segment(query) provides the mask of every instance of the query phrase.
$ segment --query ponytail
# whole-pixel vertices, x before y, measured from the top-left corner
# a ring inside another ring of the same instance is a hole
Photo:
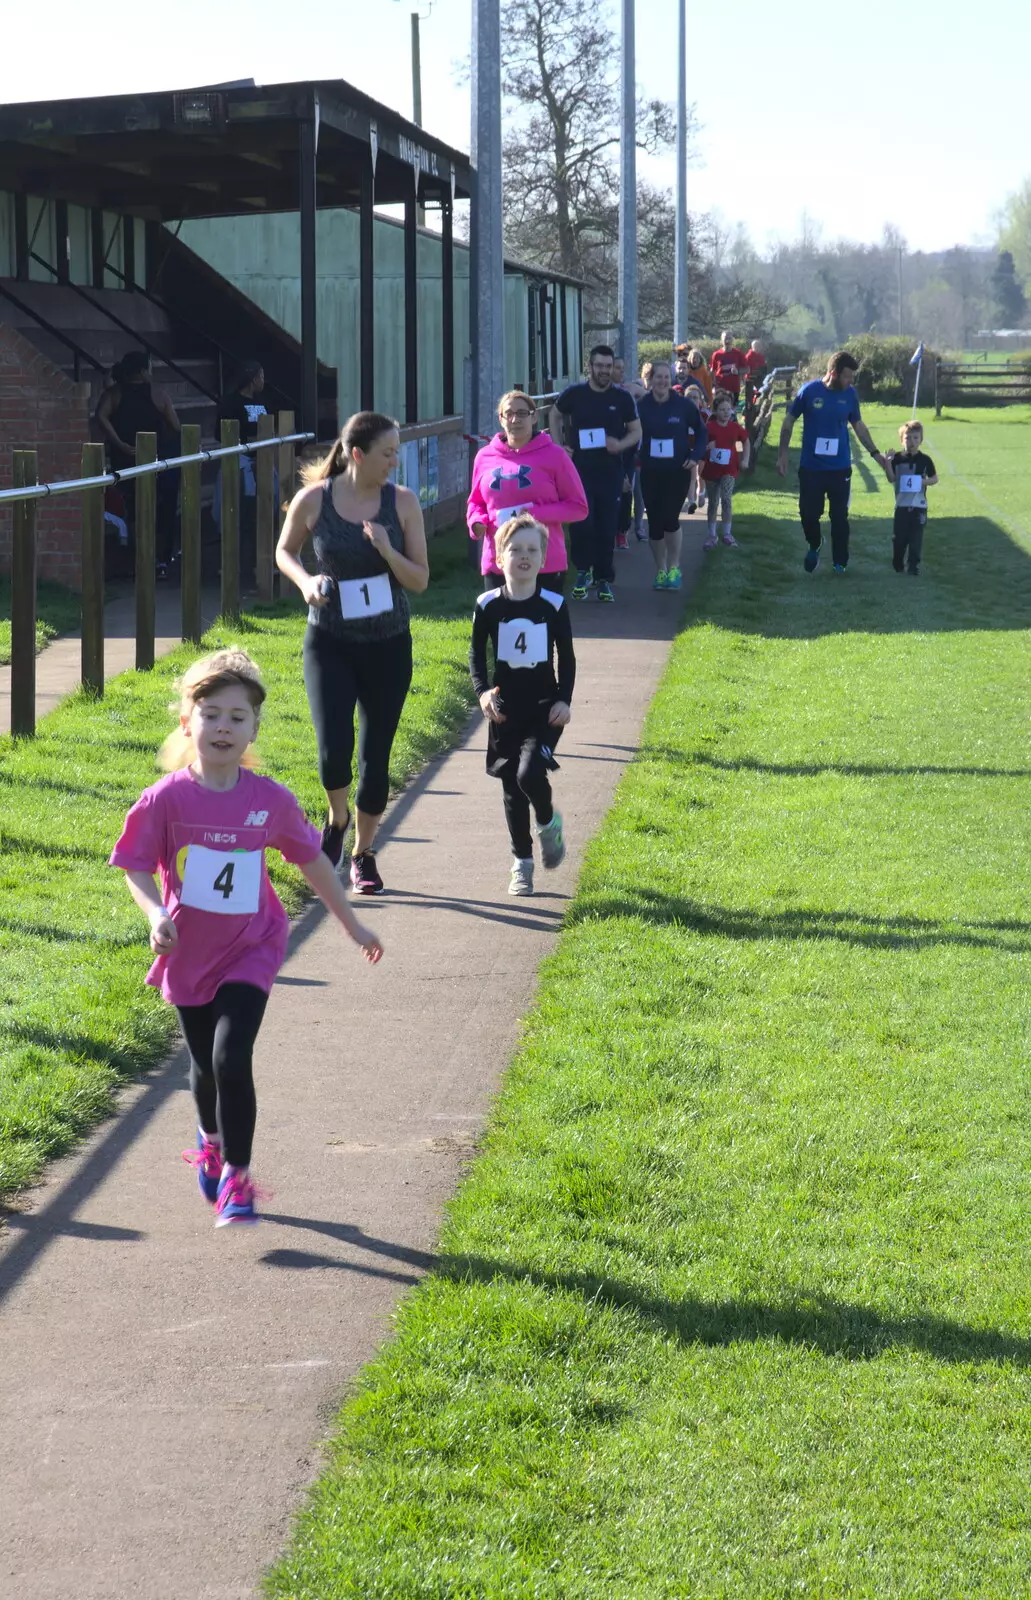
[[[301,481],[306,486],[331,480],[346,471],[356,449],[367,452],[376,439],[385,433],[397,430],[399,426],[397,421],[384,414],[371,411],[364,411],[353,415],[347,421],[329,453],[324,457],[303,467],[300,472]]]

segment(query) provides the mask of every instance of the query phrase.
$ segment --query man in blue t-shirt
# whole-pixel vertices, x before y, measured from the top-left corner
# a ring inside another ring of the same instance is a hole
[[[614,556],[624,478],[632,468],[628,454],[641,440],[641,426],[633,396],[613,381],[614,355],[610,346],[598,345],[590,351],[587,381],[568,386],[557,398],[548,417],[551,437],[570,454],[582,481],[588,503],[588,518],[570,526],[571,555],[578,574],[571,594],[574,599],[585,599],[592,582],[596,582],[599,601],[613,602]],[[564,442],[567,426],[572,443]]]
[[[859,403],[852,383],[860,361],[846,350],[832,355],[825,377],[804,384],[789,406],[781,430],[776,470],[783,477],[788,471],[788,450],[795,419],[803,417],[803,441],[798,471],[800,520],[809,547],[803,562],[806,572],[815,572],[823,540],[820,526],[826,500],[831,527],[833,565],[836,572],[844,572],[848,564],[850,531],[848,515],[851,474],[849,426],[882,468],[885,463],[860,415]]]

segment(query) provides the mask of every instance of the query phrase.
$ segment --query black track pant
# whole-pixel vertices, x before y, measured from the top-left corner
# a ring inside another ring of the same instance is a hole
[[[850,492],[851,468],[840,470],[818,470],[800,467],[798,471],[799,483],[799,514],[806,539],[811,548],[818,549],[821,538],[820,524],[826,500],[831,527],[832,558],[835,565],[846,566],[848,562],[850,529],[848,513]]]
[[[688,474],[680,468],[653,468],[645,466],[641,470],[641,485],[648,523],[649,539],[657,541],[678,529],[682,510],[688,489]]]
[[[546,826],[552,819],[554,812],[549,772],[551,764],[550,757],[562,729],[554,727],[546,736],[548,740],[548,755],[544,753],[540,736],[535,734],[523,740],[517,761],[513,756],[506,764],[500,775],[503,788],[505,812],[514,856],[525,861],[533,855],[530,817],[532,808],[538,827]]]
[[[269,997],[254,985],[232,981],[222,985],[207,1005],[177,1008],[182,1030],[191,1058],[190,1081],[197,1108],[199,1125],[208,1133],[221,1133],[225,1161],[234,1166],[249,1166],[256,1118],[256,1101],[252,1067],[253,1049]]]
[[[412,678],[412,643],[410,631],[381,641],[356,644],[339,639],[322,627],[308,626],[303,647],[304,679],[318,745],[320,781],[328,792],[350,786],[355,743],[355,709],[358,713],[358,783],[355,805],[364,812],[375,817],[385,811],[389,794],[389,762],[392,746]]]
[[[893,563],[897,571],[903,569],[908,554],[908,568],[910,572],[917,572],[919,568],[926,515],[922,508],[912,507],[896,508],[893,525]]]
[[[621,500],[621,481],[613,479],[606,483],[597,484],[583,483],[588,505],[588,517],[582,521],[570,525],[570,541],[573,564],[578,570],[593,569],[595,580],[612,582],[615,576],[614,561],[615,539],[619,523]]]

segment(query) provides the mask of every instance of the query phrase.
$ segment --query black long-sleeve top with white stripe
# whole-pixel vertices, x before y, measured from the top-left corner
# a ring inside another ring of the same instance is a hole
[[[478,697],[492,687],[499,689],[506,716],[532,715],[542,704],[571,703],[576,665],[568,608],[562,595],[542,587],[525,600],[513,600],[499,587],[481,594],[476,603],[470,652],[470,673]],[[488,677],[487,642],[491,644],[494,663],[493,675]]]

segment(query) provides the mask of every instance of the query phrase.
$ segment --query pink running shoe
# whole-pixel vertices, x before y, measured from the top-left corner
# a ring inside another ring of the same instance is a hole
[[[232,1223],[255,1223],[260,1220],[255,1208],[255,1201],[259,1193],[247,1172],[230,1171],[227,1167],[219,1181],[216,1202],[216,1228]]]
[[[215,1203],[224,1160],[221,1143],[201,1136],[199,1132],[197,1148],[183,1152],[183,1159],[197,1169],[199,1187],[204,1198],[211,1204]]]
[[[615,549],[625,551],[629,549],[628,537],[626,532],[618,532],[615,541]]]
[[[703,550],[713,550],[717,548],[718,542],[717,537],[713,536],[704,541],[702,546]]]
[[[384,884],[377,867],[375,853],[370,850],[352,857],[350,871],[350,879],[352,886],[357,893],[364,895],[380,894],[384,892]]]
[[[724,545],[731,547],[738,547],[737,542],[731,533],[724,533],[723,540]]]

